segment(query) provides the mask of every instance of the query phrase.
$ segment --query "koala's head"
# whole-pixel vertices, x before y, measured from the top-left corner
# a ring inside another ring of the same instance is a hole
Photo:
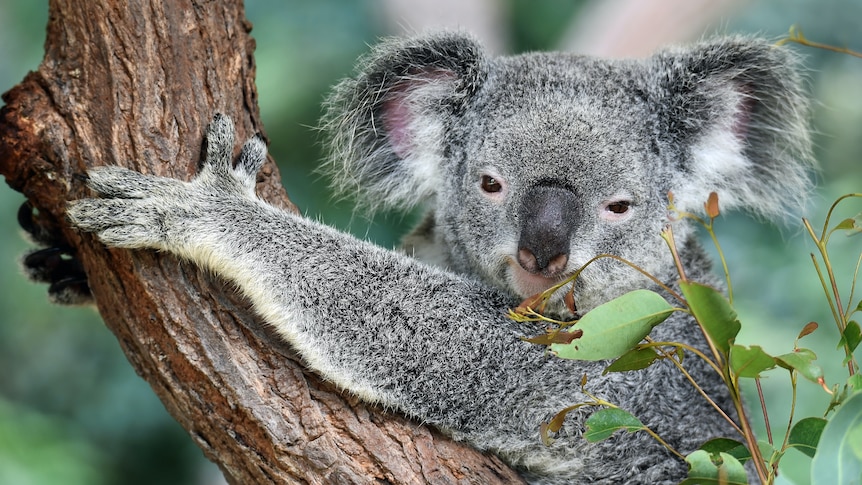
[[[530,54],[489,59],[474,39],[465,35],[445,33],[383,42],[361,62],[357,76],[338,84],[328,102],[324,122],[331,151],[327,167],[338,190],[354,192],[368,205],[404,208],[425,202],[434,219],[431,234],[454,270],[473,274],[523,299],[537,293],[570,274],[598,253],[611,253],[627,259],[661,277],[668,277],[674,266],[659,233],[670,220],[667,208],[669,191],[679,211],[701,212],[709,192],[717,191],[723,208],[742,207],[767,217],[782,217],[806,196],[810,146],[806,128],[806,107],[794,58],[788,51],[760,40],[732,37],[664,51],[646,60],[612,61],[560,53]],[[589,307],[643,284],[641,277],[623,265],[606,259],[582,274],[579,303]],[[675,226],[677,236],[686,237],[690,230],[688,222]]]

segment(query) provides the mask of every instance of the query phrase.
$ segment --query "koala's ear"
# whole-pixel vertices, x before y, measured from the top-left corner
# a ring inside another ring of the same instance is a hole
[[[680,151],[678,165],[672,169],[674,201],[679,209],[692,212],[701,211],[710,191],[717,191],[722,208],[740,207],[769,218],[781,219],[803,207],[811,185],[809,178],[813,165],[808,127],[808,105],[802,87],[799,60],[789,49],[756,39],[731,37],[659,53],[650,60],[661,83],[658,106],[663,132]]]
[[[361,203],[371,206],[409,207],[434,194],[442,176],[442,164],[446,149],[447,126],[460,114],[485,79],[486,73],[482,48],[472,37],[454,33],[439,33],[408,39],[391,39],[381,43],[359,61],[356,77],[344,80],[336,86],[326,103],[322,126],[327,138],[328,156],[322,170],[331,176],[335,191],[357,194]]]

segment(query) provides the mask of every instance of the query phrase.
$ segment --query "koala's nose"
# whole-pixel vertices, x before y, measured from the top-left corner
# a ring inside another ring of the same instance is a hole
[[[549,259],[543,255],[537,256],[527,248],[521,248],[518,252],[518,261],[521,267],[532,273],[546,273],[549,277],[563,272],[568,261],[568,254],[561,253]]]
[[[550,277],[559,275],[564,271],[569,257],[571,239],[577,220],[578,204],[574,193],[564,188],[553,186],[536,186],[524,199],[521,211],[522,224],[518,249],[517,259],[522,268],[534,274],[541,274]]]

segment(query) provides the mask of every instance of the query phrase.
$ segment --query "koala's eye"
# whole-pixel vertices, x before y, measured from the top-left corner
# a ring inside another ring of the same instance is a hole
[[[502,186],[498,180],[493,177],[489,175],[483,175],[481,179],[481,187],[484,192],[489,193],[496,193],[502,191]]]
[[[607,210],[615,214],[622,214],[626,213],[629,209],[630,205],[630,201],[619,201],[610,203],[606,206]]]

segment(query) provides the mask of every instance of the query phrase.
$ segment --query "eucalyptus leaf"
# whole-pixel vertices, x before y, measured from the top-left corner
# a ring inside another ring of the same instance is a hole
[[[836,226],[834,230],[847,230],[847,236],[851,236],[857,234],[862,231],[862,212],[852,218],[844,219]]]
[[[685,459],[689,466],[688,478],[680,485],[742,485],[748,483],[747,474],[742,464],[730,454],[722,452],[716,456],[704,450],[698,450],[688,455]]]
[[[740,377],[745,377],[754,378],[759,376],[761,372],[774,368],[776,365],[775,359],[764,351],[760,346],[756,346],[746,347],[738,345],[733,345],[730,350],[730,362],[733,372]]]
[[[823,372],[821,368],[812,362],[817,358],[813,351],[804,348],[800,348],[793,352],[776,356],[775,360],[777,364],[789,370],[792,369],[797,371],[807,379],[818,384],[823,376]]]
[[[569,412],[576,410],[587,405],[586,403],[580,403],[568,407],[559,412],[553,417],[551,421],[540,424],[540,435],[544,444],[549,447],[554,441],[551,437],[551,433],[557,433],[562,427],[566,417]]]
[[[616,358],[633,348],[647,336],[653,327],[664,321],[675,309],[657,293],[647,290],[635,290],[599,306],[590,311],[581,318],[573,328],[584,332],[581,336],[568,344],[553,344],[550,349],[562,358],[593,361]]]
[[[816,452],[812,461],[811,472],[811,481],[812,485],[858,484],[862,479],[862,393],[857,392],[849,397],[836,411],[823,429]]]
[[[743,464],[751,458],[751,454],[746,446],[739,441],[727,438],[715,438],[701,445],[700,449],[708,452],[714,455],[722,453],[726,453],[734,457]]]
[[[726,357],[741,327],[736,312],[732,307],[726,297],[714,288],[695,282],[688,282],[682,281],[680,286],[691,310],[697,320],[704,328],[706,332],[718,350]]]
[[[614,372],[619,372],[637,370],[643,369],[649,367],[658,357],[657,351],[650,347],[644,348],[636,348],[629,351],[624,354],[606,368],[603,373]]]
[[[817,329],[819,325],[815,322],[810,322],[805,325],[798,335],[796,340],[798,340],[812,333]]]
[[[639,419],[627,411],[617,408],[606,408],[595,412],[586,420],[585,424],[587,429],[584,433],[584,438],[591,442],[596,442],[601,441],[609,437],[615,432],[621,430],[625,430],[629,432],[635,432],[646,428]]]
[[[826,419],[815,417],[808,417],[801,420],[794,425],[791,430],[788,439],[788,445],[795,448],[810,457],[814,457],[823,430],[827,423]]]
[[[843,332],[837,347],[840,349],[847,345],[851,354],[857,348],[862,338],[862,330],[860,330],[860,325],[855,321],[849,321]]]
[[[765,459],[769,460],[769,457],[777,457],[779,460],[783,453],[779,452],[772,444],[765,440],[758,440],[757,443],[761,456],[765,457]]]
[[[847,218],[840,222],[835,226],[834,230],[847,230],[856,228],[856,221],[852,218]]]

